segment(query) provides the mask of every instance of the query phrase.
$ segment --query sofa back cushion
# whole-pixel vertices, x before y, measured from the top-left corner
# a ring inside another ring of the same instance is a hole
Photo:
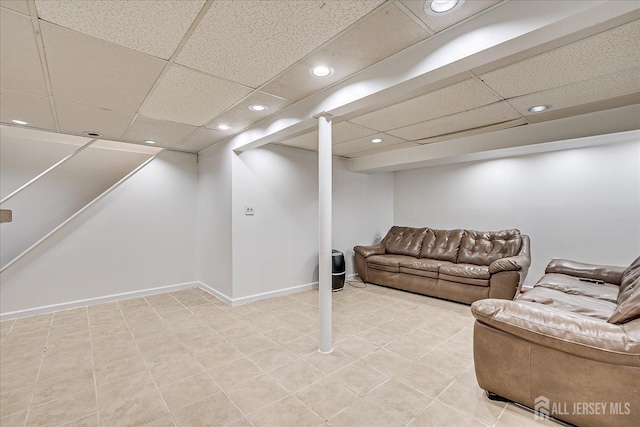
[[[463,230],[458,229],[454,230],[438,230],[428,229],[420,253],[420,258],[425,258],[455,262],[457,258],[463,234]]]
[[[607,321],[611,323],[621,324],[640,318],[640,277],[637,277],[634,281],[627,285],[623,291],[622,287],[618,297],[618,304],[616,309]]]
[[[521,247],[522,241],[520,231],[516,229],[496,231],[483,231],[465,230],[461,243],[457,261],[459,263],[464,263],[480,265],[487,265],[496,260],[517,255]]]
[[[390,254],[405,255],[412,256],[417,258],[419,256],[422,245],[427,229],[428,228],[420,228],[393,226],[389,231],[381,243],[385,246],[385,252]]]
[[[625,290],[635,281],[640,277],[640,257],[637,257],[631,264],[628,268],[624,271],[620,286],[620,290],[618,296],[618,304],[620,304],[622,298],[625,293]]]

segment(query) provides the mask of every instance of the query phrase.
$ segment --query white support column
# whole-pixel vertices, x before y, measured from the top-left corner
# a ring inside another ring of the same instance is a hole
[[[319,325],[319,352],[327,354],[332,352],[332,242],[332,141],[331,116],[327,114],[321,114],[317,116],[319,123],[319,136],[318,147],[319,169]]]

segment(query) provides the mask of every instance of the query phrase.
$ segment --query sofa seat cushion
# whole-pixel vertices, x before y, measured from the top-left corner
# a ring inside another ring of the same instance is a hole
[[[445,265],[455,265],[450,262],[424,258],[418,259],[411,258],[409,259],[404,259],[400,261],[400,272],[403,273],[437,279],[440,266]]]
[[[579,278],[562,274],[548,273],[534,286],[542,288],[551,289],[573,295],[580,295],[597,299],[613,303],[617,302],[619,290],[619,286],[606,283],[602,285],[588,282],[580,281]]]
[[[490,275],[488,266],[465,264],[449,264],[445,265],[441,265],[439,269],[439,278],[453,282],[478,286],[489,286]]]
[[[367,263],[369,268],[385,271],[392,272],[399,272],[400,262],[404,260],[410,260],[415,258],[407,256],[401,255],[396,255],[388,254],[386,255],[374,255],[367,258]]]
[[[537,286],[518,297],[517,301],[534,303],[545,306],[553,307],[562,311],[579,315],[586,316],[597,319],[606,320],[610,317],[616,308],[616,304],[611,302],[582,295],[576,295],[568,294],[562,291]]]

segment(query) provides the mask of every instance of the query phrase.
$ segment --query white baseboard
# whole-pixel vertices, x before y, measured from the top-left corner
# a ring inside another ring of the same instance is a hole
[[[0,314],[0,321],[20,318],[75,308],[105,303],[115,301],[128,299],[184,289],[199,287],[200,282],[186,282],[172,285],[135,291],[79,300],[63,303],[44,306],[22,310],[4,313]]]
[[[200,281],[189,282],[166,286],[91,298],[15,311],[0,314],[0,321],[8,320],[38,315],[52,312],[99,304],[122,300],[178,290],[198,287],[215,296],[225,303],[231,306],[237,306],[257,301],[318,288],[318,282],[314,282],[282,289],[236,298],[232,298],[213,288]],[[346,276],[347,280],[354,278],[356,274]]]
[[[248,303],[299,292],[305,291],[318,288],[319,283],[315,282],[267,292],[255,294],[243,297],[236,298],[232,298],[224,294],[201,282],[198,282],[200,288],[214,295],[227,304],[233,306],[239,306]],[[350,280],[358,276],[355,274],[351,274],[346,276],[346,280]]]

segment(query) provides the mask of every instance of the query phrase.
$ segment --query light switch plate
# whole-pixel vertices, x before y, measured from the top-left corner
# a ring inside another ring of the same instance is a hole
[[[248,216],[253,216],[255,213],[255,209],[253,205],[245,205],[245,215]]]

